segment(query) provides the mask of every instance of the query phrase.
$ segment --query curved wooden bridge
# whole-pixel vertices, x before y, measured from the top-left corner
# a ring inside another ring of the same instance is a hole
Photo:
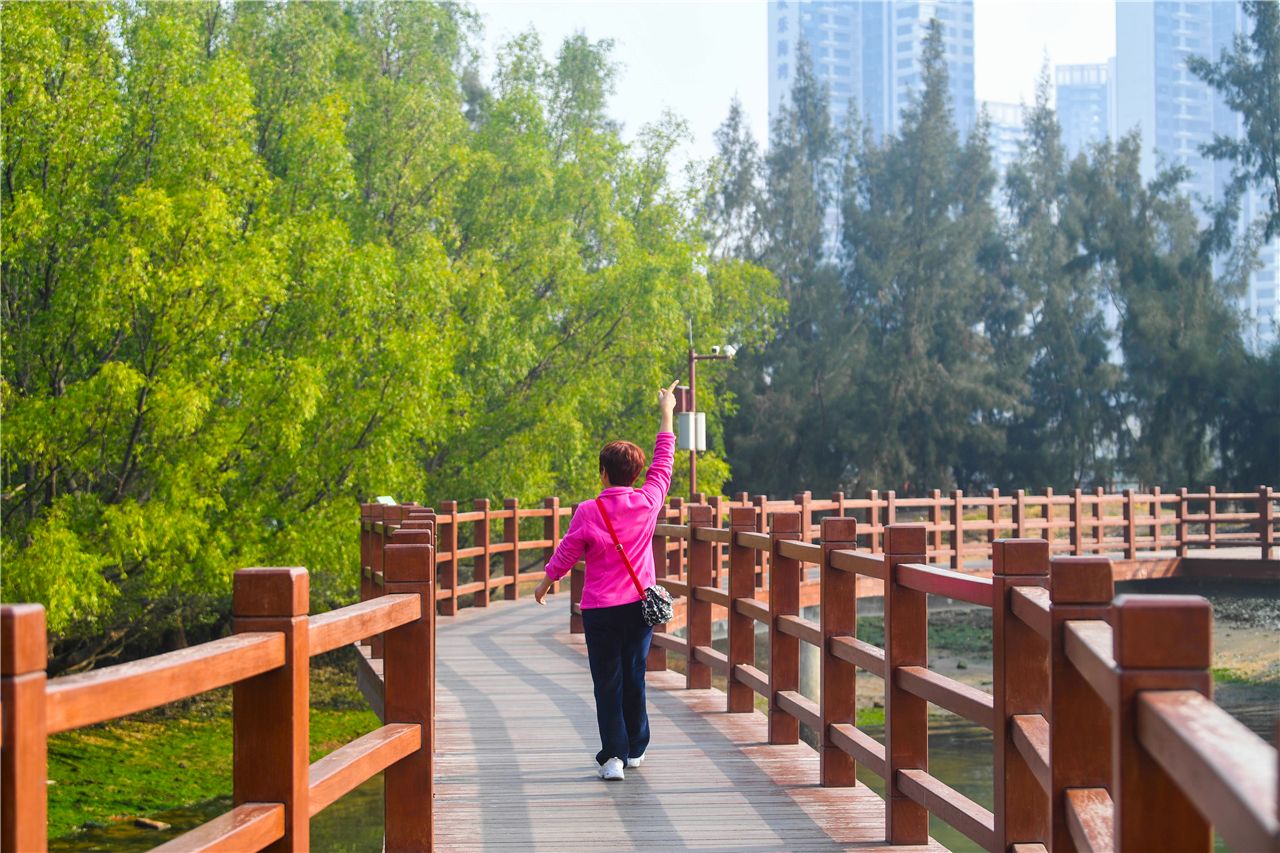
[[[989,850],[1212,850],[1211,826],[1236,850],[1280,850],[1277,752],[1210,701],[1208,602],[1193,596],[1112,596],[1117,563],[1163,560],[1154,576],[1223,571],[1253,578],[1277,578],[1274,495],[1266,488],[1255,495],[1072,495],[1068,519],[1054,519],[1055,496],[952,497],[949,521],[938,501],[913,507],[873,493],[864,501],[752,500],[674,506],[653,541],[662,582],[681,600],[679,633],[657,634],[649,662],[654,739],[646,763],[620,784],[601,783],[594,774],[595,722],[577,609],[581,574],[544,609],[518,595],[536,577],[569,511],[553,499],[537,509],[444,506],[441,514],[413,504],[363,507],[361,603],[310,616],[305,570],[248,568],[235,576],[233,637],[69,678],[45,679],[43,610],[27,604],[0,610],[0,847],[13,851],[45,850],[45,745],[48,734],[107,720],[229,684],[234,684],[234,809],[162,847],[166,850],[322,850],[309,835],[309,818],[377,772],[385,773],[385,850],[737,850],[940,849],[926,834],[930,813]],[[307,765],[309,657],[352,643],[361,651],[361,687],[385,725]],[[925,595],[941,595],[992,609],[994,681],[989,695],[928,669]],[[974,803],[929,773],[928,704],[953,712],[993,731],[994,810]],[[884,680],[887,725],[881,741],[853,723],[857,682],[868,676]],[[856,597],[869,592],[885,597],[884,648],[856,639]],[[823,674],[816,699],[799,692],[798,663],[801,642],[818,647]],[[1193,562],[1219,543],[1261,548],[1251,560]],[[887,800],[854,781],[856,763],[887,780]],[[754,665],[758,629],[768,638],[768,668]],[[727,621],[728,651],[712,647],[711,627]],[[821,603],[819,622],[801,617],[801,601]],[[820,740],[817,752],[798,742],[802,724]],[[686,658],[681,676],[666,668],[669,653]],[[727,678],[727,691],[710,689],[713,671]],[[1042,539],[1001,539],[1003,533],[1040,534]]]

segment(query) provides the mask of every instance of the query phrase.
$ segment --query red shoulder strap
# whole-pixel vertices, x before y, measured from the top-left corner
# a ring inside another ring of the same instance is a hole
[[[608,530],[617,551],[624,563],[639,594],[644,598],[645,592],[639,581],[634,569],[621,544],[615,531],[610,518],[601,499],[597,497],[595,502]]]

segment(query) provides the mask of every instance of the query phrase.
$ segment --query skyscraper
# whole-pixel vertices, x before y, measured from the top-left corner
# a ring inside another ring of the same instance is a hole
[[[1193,196],[1199,207],[1220,198],[1231,171],[1231,164],[1206,158],[1199,150],[1217,134],[1239,137],[1244,133],[1240,117],[1208,86],[1186,69],[1186,59],[1193,54],[1215,60],[1249,22],[1238,2],[1175,2],[1171,0],[1128,0],[1116,4],[1117,48],[1115,82],[1116,136],[1138,129],[1142,137],[1141,171],[1145,180],[1152,178],[1161,162],[1186,166],[1190,174],[1182,187]],[[1280,282],[1280,238],[1261,248],[1261,268],[1253,274],[1243,305],[1253,316],[1253,342],[1262,346],[1275,339],[1276,293]],[[1245,199],[1245,214],[1249,213],[1254,201]]]
[[[1060,65],[1055,68],[1055,90],[1056,112],[1061,129],[1064,148],[1068,158],[1073,158],[1089,145],[1106,139],[1110,133],[1110,82],[1109,63]]]
[[[944,48],[950,76],[951,99],[955,121],[962,134],[966,134],[975,122],[973,0],[866,0],[859,2],[800,2],[796,0],[777,0],[768,6],[769,112],[771,126],[793,85],[800,40],[808,45],[816,77],[828,85],[833,122],[844,122],[850,102],[858,109],[859,117],[877,138],[897,131],[900,112],[922,85],[920,56],[929,21],[937,17],[944,26]]]
[[[1010,164],[1017,160],[1021,142],[1025,138],[1024,105],[1005,102],[983,101],[982,105],[990,121],[989,140],[992,156],[992,164],[999,178],[1003,179]]]

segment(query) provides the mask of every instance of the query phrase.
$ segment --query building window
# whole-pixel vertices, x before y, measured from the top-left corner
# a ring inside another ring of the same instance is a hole
[[[788,23],[789,19],[786,17],[780,17],[778,20],[778,26],[777,28],[779,33],[784,33],[788,31]]]
[[[778,49],[777,53],[779,57],[783,57],[789,55],[789,42],[781,41],[778,44]]]
[[[896,64],[896,69],[905,69],[911,67],[913,59],[909,57],[898,60]]]
[[[837,76],[848,76],[850,73],[850,68],[847,66],[836,65],[838,66],[834,66],[834,74]]]
[[[910,34],[913,28],[913,24],[904,24],[897,27],[896,34],[900,36],[903,35]]]
[[[837,15],[834,19],[835,26],[848,26],[850,23],[850,19],[846,16],[841,16]]]
[[[838,60],[844,60],[846,61],[850,59],[850,51],[846,49],[834,49],[834,58]]]
[[[777,77],[781,80],[786,79],[789,71],[788,63],[779,63],[777,70]]]

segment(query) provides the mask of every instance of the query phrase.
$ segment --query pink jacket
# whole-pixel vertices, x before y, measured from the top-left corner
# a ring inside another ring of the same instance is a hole
[[[546,566],[546,575],[553,580],[559,580],[580,560],[585,559],[586,567],[581,607],[585,609],[615,606],[634,602],[641,599],[602,519],[595,501],[589,500],[577,505],[569,529]],[[671,480],[675,438],[674,434],[659,432],[656,437],[651,463],[641,488],[614,486],[603,490],[600,495],[620,541],[643,588],[653,585],[655,576],[651,544],[658,515],[663,506]]]

